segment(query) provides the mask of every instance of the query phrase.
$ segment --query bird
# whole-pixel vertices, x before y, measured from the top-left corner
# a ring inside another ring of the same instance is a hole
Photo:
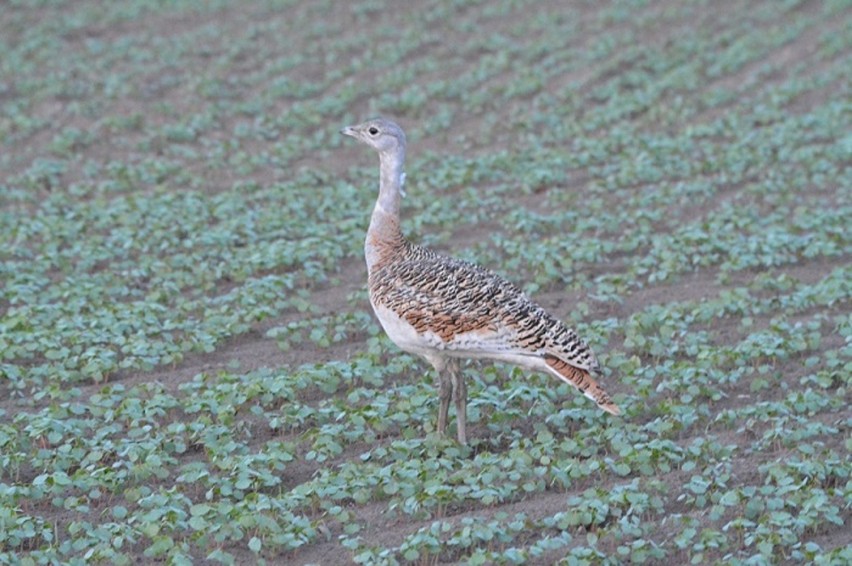
[[[587,344],[569,327],[530,299],[518,286],[490,270],[471,262],[451,257],[411,242],[404,237],[400,224],[400,209],[405,178],[406,136],[400,125],[386,118],[375,118],[359,124],[345,127],[339,131],[374,149],[379,155],[379,190],[365,239],[365,257],[367,266],[369,301],[386,335],[400,349],[425,359],[437,371],[439,404],[437,432],[446,436],[450,400],[455,404],[457,441],[462,445],[467,444],[466,423],[467,391],[460,365],[461,359],[481,359],[507,363],[554,376],[576,388],[603,410],[617,416],[621,410],[591,376],[600,372],[599,362]]]

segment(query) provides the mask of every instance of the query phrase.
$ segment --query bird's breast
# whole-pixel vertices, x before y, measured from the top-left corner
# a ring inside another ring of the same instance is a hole
[[[383,329],[390,339],[401,349],[408,352],[420,354],[442,350],[446,345],[439,334],[428,329],[419,329],[393,309],[370,298],[375,313]]]

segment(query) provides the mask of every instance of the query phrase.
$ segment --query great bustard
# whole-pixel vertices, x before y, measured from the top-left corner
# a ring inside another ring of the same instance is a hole
[[[392,121],[380,118],[344,128],[341,132],[375,149],[380,157],[380,186],[365,242],[370,302],[383,328],[392,341],[403,350],[421,356],[434,366],[440,376],[438,430],[442,435],[446,431],[450,398],[455,402],[457,417],[457,435],[459,443],[466,444],[466,413],[467,391],[460,371],[459,358],[478,358],[510,363],[551,374],[577,388],[606,412],[616,415],[620,412],[607,393],[591,378],[590,373],[599,371],[599,364],[591,350],[575,332],[528,298],[518,287],[492,272],[472,263],[444,256],[405,240],[400,228],[400,199],[402,195],[406,138],[402,129]]]

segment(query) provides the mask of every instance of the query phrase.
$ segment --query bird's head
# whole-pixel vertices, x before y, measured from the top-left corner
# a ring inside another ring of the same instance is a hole
[[[359,124],[343,128],[340,132],[353,138],[375,149],[380,153],[387,153],[404,152],[406,144],[406,138],[402,129],[395,122],[382,118],[376,118]]]

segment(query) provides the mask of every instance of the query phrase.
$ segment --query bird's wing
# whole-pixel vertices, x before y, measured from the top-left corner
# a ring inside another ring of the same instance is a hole
[[[484,357],[532,356],[542,358],[547,354],[558,358],[577,368],[596,372],[598,363],[588,346],[569,328],[532,301],[515,285],[496,274],[475,264],[439,255],[422,248],[415,248],[408,258],[389,263],[370,277],[371,300],[391,310],[413,327],[418,334],[432,333],[440,338],[442,348],[459,350]]]

